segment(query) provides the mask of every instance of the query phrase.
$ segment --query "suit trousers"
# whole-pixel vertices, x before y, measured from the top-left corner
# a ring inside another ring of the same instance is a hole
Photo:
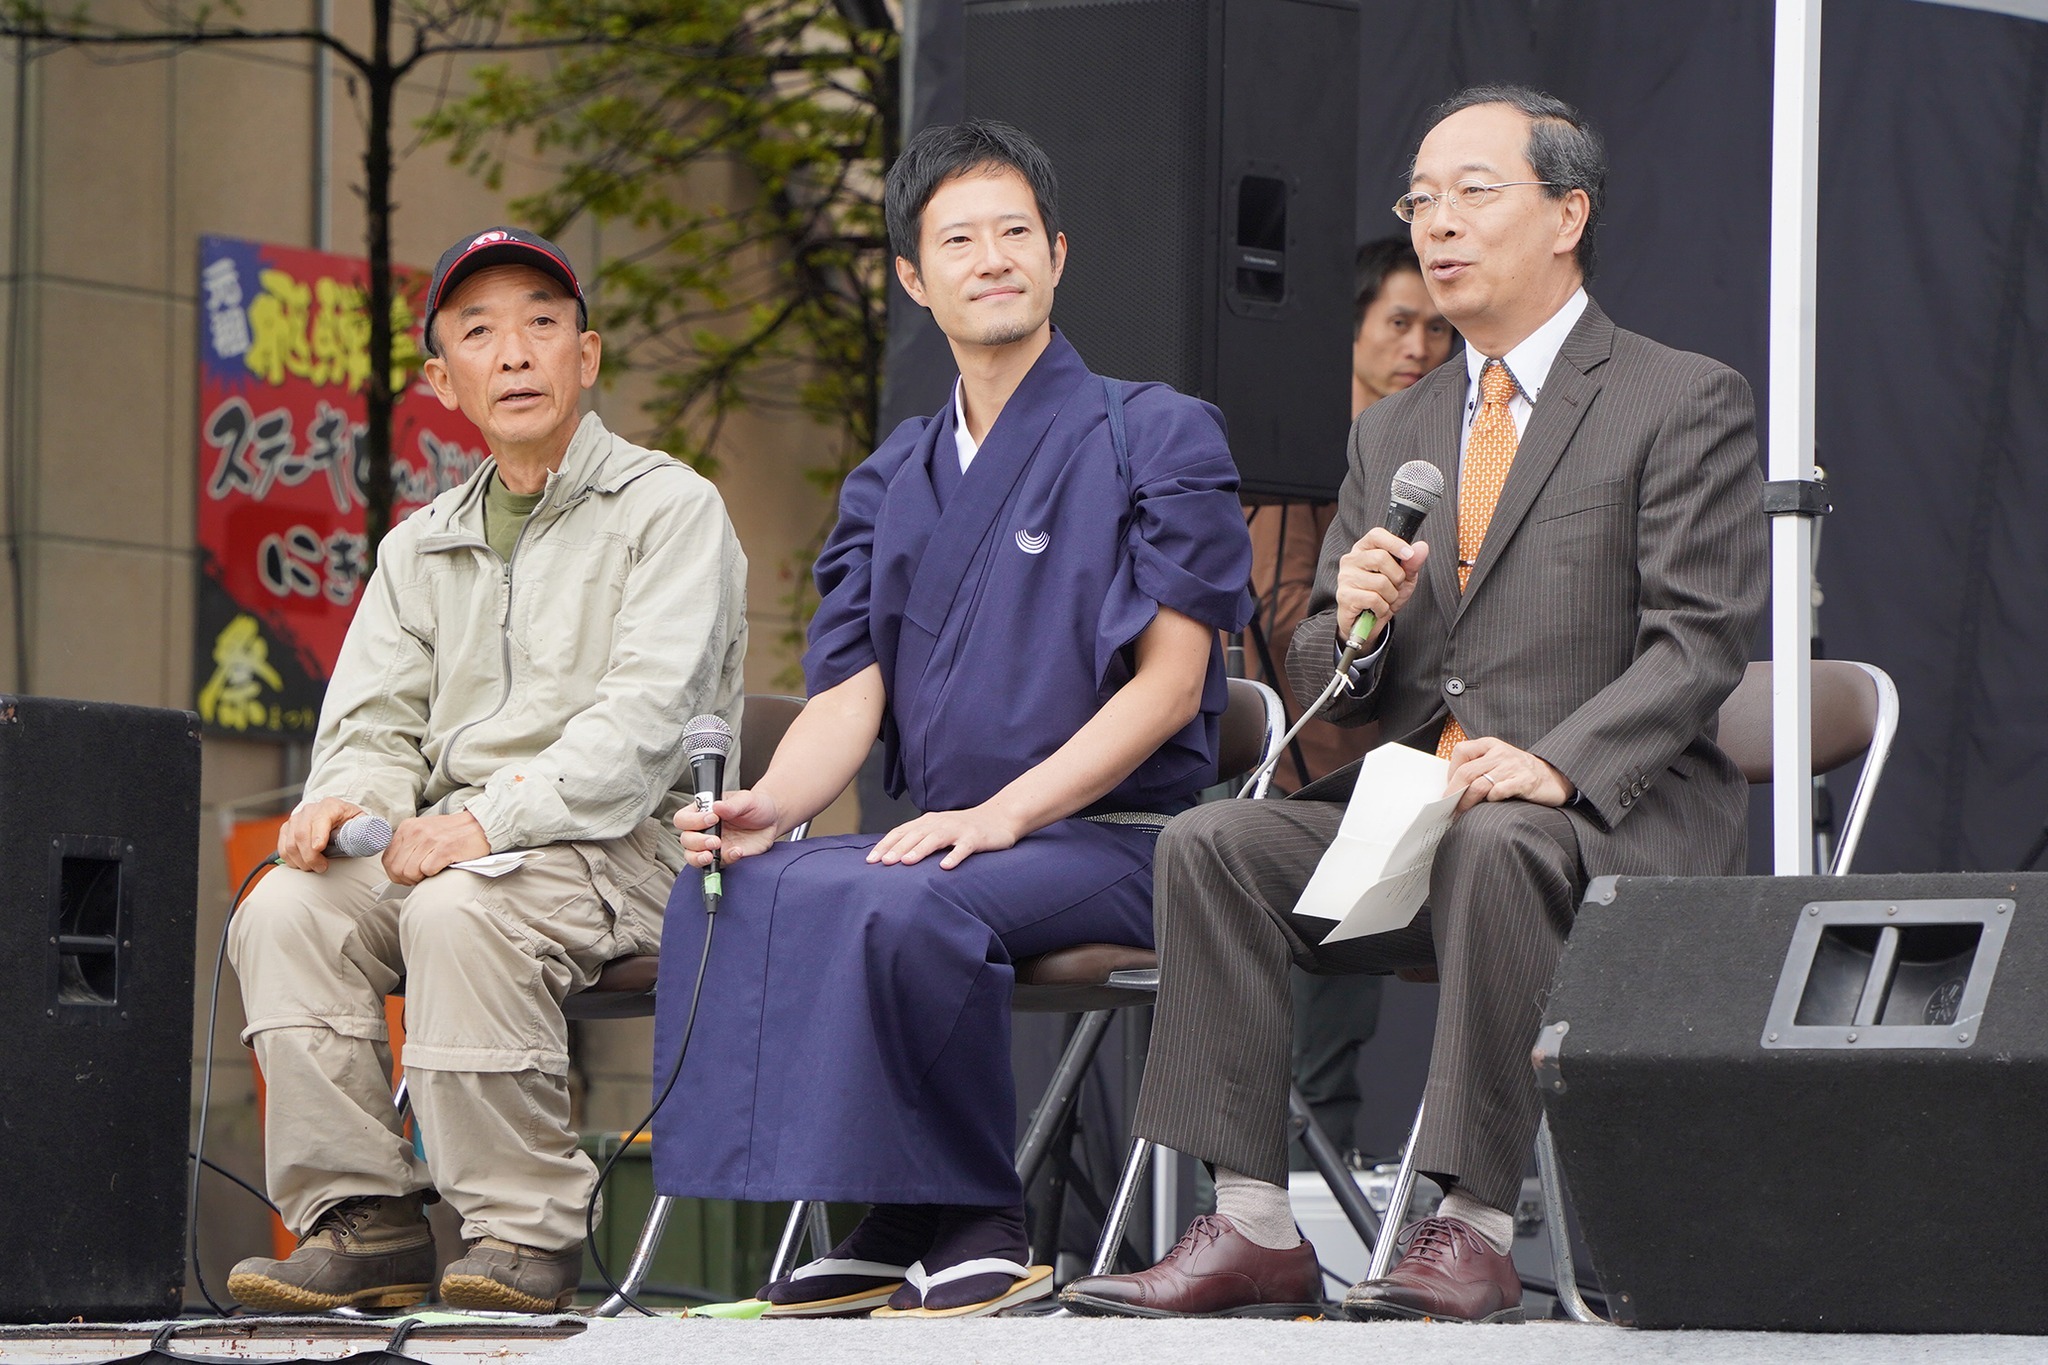
[[[1292,1081],[1325,1133],[1342,1152],[1361,1148],[1356,1121],[1363,1101],[1357,1070],[1361,1050],[1376,1034],[1383,990],[1382,977],[1364,974],[1331,975],[1305,972],[1297,968],[1290,973],[1294,1011]],[[1300,1171],[1314,1168],[1306,1149],[1297,1143],[1290,1152],[1290,1167]]]
[[[1319,947],[1328,922],[1294,916],[1292,908],[1338,828],[1345,806],[1317,801],[1228,801],[1202,806],[1176,818],[1161,836],[1155,867],[1155,927],[1162,971],[1148,1066],[1134,1124],[1138,1136],[1275,1185],[1287,1182],[1287,1102],[1292,1024],[1288,965],[1323,974],[1382,973],[1434,963],[1442,983],[1422,1128],[1416,1138],[1417,1168],[1497,1209],[1513,1211],[1540,1115],[1530,1055],[1548,988],[1586,881],[1573,822],[1563,811],[1519,801],[1480,804],[1457,818],[1435,854],[1427,906],[1409,926],[1380,935]]]
[[[300,1235],[334,1202],[361,1195],[394,1196],[436,1187],[462,1217],[464,1238],[490,1236],[551,1251],[579,1244],[597,1172],[571,1130],[565,995],[587,988],[612,958],[655,951],[674,874],[664,862],[664,827],[651,820],[619,840],[551,845],[500,878],[449,868],[409,889],[389,884],[377,859],[334,859],[320,875],[279,867],[259,882],[235,915],[228,942],[249,1020],[242,1039],[253,1047],[267,1084],[266,1181],[286,1225]],[[391,1050],[382,1001],[402,984],[406,1003],[405,1076],[431,1170],[419,1160],[393,1106]]]

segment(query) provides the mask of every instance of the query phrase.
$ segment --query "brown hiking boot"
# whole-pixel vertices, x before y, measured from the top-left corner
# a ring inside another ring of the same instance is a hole
[[[250,1310],[274,1312],[318,1312],[345,1306],[372,1308],[404,1308],[423,1301],[431,1288],[436,1262],[433,1234],[422,1211],[421,1194],[398,1197],[363,1196],[343,1200],[321,1213],[287,1259],[247,1258],[236,1265],[228,1278],[228,1292]]]
[[[447,1306],[461,1309],[547,1313],[567,1308],[574,1300],[582,1276],[583,1244],[550,1253],[490,1236],[471,1241],[464,1256],[449,1265],[440,1283],[440,1297]]]

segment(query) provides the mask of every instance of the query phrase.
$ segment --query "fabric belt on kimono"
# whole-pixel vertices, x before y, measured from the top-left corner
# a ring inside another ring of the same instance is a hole
[[[1083,816],[1086,820],[1097,823],[1142,827],[1156,831],[1162,829],[1172,816],[1148,812],[1128,811],[1112,811]]]

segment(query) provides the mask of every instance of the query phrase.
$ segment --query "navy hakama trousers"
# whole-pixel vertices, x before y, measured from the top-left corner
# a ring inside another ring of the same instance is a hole
[[[1011,849],[976,854],[949,872],[933,854],[915,866],[866,864],[877,835],[832,837],[782,844],[727,871],[699,1012],[680,1080],[655,1122],[655,1185],[669,1196],[1010,1206],[1023,1198],[1012,1164],[1017,1120],[1009,1044],[1013,960],[1088,941],[1150,946],[1153,832],[1068,818],[1030,836]],[[657,1086],[673,1066],[705,937],[699,878],[687,872],[677,882],[664,929],[655,1057]]]

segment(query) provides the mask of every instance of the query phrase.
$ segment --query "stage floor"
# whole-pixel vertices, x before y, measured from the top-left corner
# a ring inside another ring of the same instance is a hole
[[[2045,1347],[2039,1338],[1953,1335],[1893,1336],[1631,1331],[1548,1322],[1496,1327],[1328,1322],[1171,1321],[1153,1322],[1041,1317],[950,1322],[741,1322],[700,1319],[553,1320],[539,1325],[511,1319],[422,1326],[402,1347],[407,1356],[436,1365],[536,1361],[551,1365],[663,1365],[774,1360],[852,1362],[879,1365],[972,1361],[980,1365],[1170,1365],[1364,1359],[1379,1365],[1425,1362],[1465,1365],[1592,1365],[1604,1362],[1785,1362],[1789,1365],[1848,1365],[1852,1362],[2039,1362]],[[173,1350],[189,1356],[226,1356],[255,1362],[289,1358],[334,1359],[383,1345],[391,1328],[333,1321],[237,1319],[225,1333],[196,1322],[183,1323]],[[0,1361],[71,1365],[143,1354],[149,1343],[150,1329],[65,1326],[0,1328]]]

